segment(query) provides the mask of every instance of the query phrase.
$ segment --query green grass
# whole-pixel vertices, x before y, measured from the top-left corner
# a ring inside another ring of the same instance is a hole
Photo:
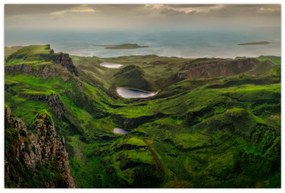
[[[26,57],[39,55],[41,54],[46,55],[50,54],[50,46],[48,45],[30,45],[16,51],[13,55],[25,55]]]
[[[28,89],[24,89],[20,92],[23,94],[28,95],[44,95],[48,96],[55,93],[54,92],[53,90],[45,90],[37,91]]]
[[[23,48],[23,46],[13,46],[9,47],[5,47],[4,51],[5,49],[5,60],[7,58],[12,54],[18,50]]]
[[[38,112],[45,111],[51,114],[58,133],[66,138],[66,147],[69,153],[69,162],[72,174],[78,187],[203,187],[280,187],[280,140],[281,117],[280,98],[281,94],[280,71],[280,57],[262,56],[257,59],[263,62],[268,61],[274,64],[263,74],[255,73],[243,75],[195,80],[176,80],[175,77],[191,59],[151,56],[131,56],[111,58],[83,57],[73,56],[72,59],[80,73],[80,81],[71,76],[66,80],[62,73],[55,77],[44,77],[25,74],[5,74],[5,104],[11,107],[13,113],[28,125],[33,121]],[[123,99],[118,97],[113,89],[121,83],[132,84],[138,78],[142,78],[160,93],[151,99]],[[58,117],[46,101],[31,99],[35,96],[49,96],[53,94],[57,95],[65,110],[63,118]],[[40,62],[34,56],[49,54],[46,46],[39,47],[29,47],[18,52],[27,55],[29,59],[25,62],[34,61],[37,66]],[[100,67],[100,62],[122,63],[125,67],[118,69],[109,69]],[[113,128],[121,128],[131,131],[126,135],[113,135]],[[18,59],[14,58],[14,63],[20,63],[23,58]]]
[[[71,82],[64,82],[61,77],[57,77],[53,79],[54,78],[49,79],[45,79],[40,77],[23,75],[16,75],[12,76],[6,76],[5,79],[5,84],[7,80],[8,81],[12,81],[17,82],[19,83],[16,88],[18,89],[25,88],[26,85],[27,89],[33,90],[32,89],[36,90],[41,89],[45,89],[61,91],[68,87],[70,83]]]
[[[146,151],[142,151],[140,152],[136,150],[125,150],[127,151],[123,151],[123,156],[127,157],[124,159],[127,159],[133,162],[137,163],[148,164],[152,164],[150,165],[154,164],[153,158],[151,154],[149,153],[151,152]]]
[[[125,145],[129,145],[141,147],[145,147],[146,145],[144,141],[136,137],[132,137],[130,138],[129,138],[125,141],[124,142]]]
[[[257,58],[258,60],[263,61],[270,61],[274,64],[277,65],[281,65],[281,57],[275,56],[261,56]]]
[[[48,61],[49,57],[52,52],[49,45],[30,45],[32,46],[28,46],[21,48],[7,56],[5,65],[28,64],[37,65],[38,65],[42,64]]]
[[[205,135],[198,133],[192,134],[194,133],[178,133],[180,134],[176,134],[173,140],[174,143],[180,148],[184,149],[199,148],[207,145],[209,141],[209,138]]]

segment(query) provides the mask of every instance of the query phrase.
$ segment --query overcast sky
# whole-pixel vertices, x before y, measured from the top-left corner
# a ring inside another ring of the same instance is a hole
[[[144,5],[140,4],[134,5],[100,5],[95,5],[5,5],[5,29],[82,29],[86,30],[101,29],[152,29],[150,28],[167,29],[182,28],[189,29],[215,27],[233,28],[264,27],[280,27],[281,23],[281,5],[230,5],[232,4],[222,5],[218,4],[212,5],[202,4],[204,5],[192,4],[185,5],[181,4],[161,5],[156,4]]]

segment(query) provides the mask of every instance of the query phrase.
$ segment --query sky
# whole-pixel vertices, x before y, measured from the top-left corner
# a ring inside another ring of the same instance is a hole
[[[128,29],[189,29],[187,28],[195,29],[216,27],[231,28],[274,27],[280,27],[281,23],[281,5],[277,4],[269,4],[265,5],[259,4],[185,4],[139,4],[131,5],[123,4],[119,5],[89,4],[87,5],[83,4],[61,5],[43,4],[39,5],[33,4],[27,5],[7,4],[5,7],[5,29],[49,29],[53,30],[68,29],[75,30],[80,29],[91,30]]]

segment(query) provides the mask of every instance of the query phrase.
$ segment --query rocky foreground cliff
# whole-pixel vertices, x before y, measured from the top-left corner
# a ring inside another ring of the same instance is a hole
[[[6,107],[5,110],[5,187],[15,187],[19,188],[26,187],[66,188],[71,188],[75,187],[74,181],[70,173],[68,162],[68,154],[65,148],[65,142],[64,138],[58,136],[52,120],[48,113],[38,113],[33,122],[28,128],[22,120],[13,116],[10,108]]]

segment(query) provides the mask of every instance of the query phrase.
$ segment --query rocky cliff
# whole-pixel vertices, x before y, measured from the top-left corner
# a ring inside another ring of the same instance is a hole
[[[54,59],[55,63],[57,63],[61,64],[61,66],[65,68],[70,72],[74,74],[76,76],[78,76],[78,72],[72,61],[72,60],[69,55],[70,54],[60,53],[59,54],[55,54],[57,55],[53,57],[53,61]]]
[[[186,63],[184,67],[182,68],[180,73],[178,73],[176,78],[179,80],[184,79],[192,79],[192,80],[209,78],[224,77],[236,75],[249,72],[252,71],[261,71],[264,66],[270,66],[272,65],[268,63],[264,64],[255,59],[248,58],[244,59],[213,59],[204,58],[200,59],[197,59],[190,62]]]
[[[33,123],[27,128],[22,120],[15,117],[11,114],[10,108],[6,107],[5,112],[5,187],[29,187],[62,188],[66,187],[71,188],[75,187],[74,181],[70,173],[68,162],[68,154],[65,148],[65,143],[64,138],[59,137],[57,134],[51,118],[47,113],[38,113],[35,118]]]

